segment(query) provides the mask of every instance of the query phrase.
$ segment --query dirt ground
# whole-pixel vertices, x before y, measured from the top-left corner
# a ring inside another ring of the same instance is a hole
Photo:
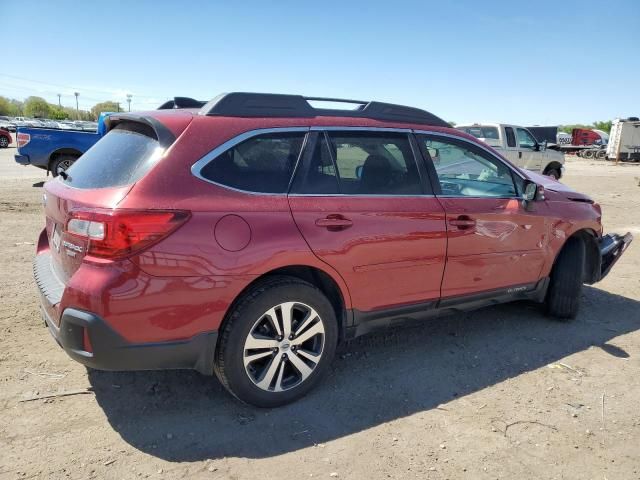
[[[41,203],[43,172],[13,164],[13,147],[0,152],[0,440],[0,479],[51,478],[148,478],[267,479],[339,478],[348,479],[640,479],[640,238],[603,282],[584,289],[582,312],[576,322],[560,323],[546,319],[534,305],[511,304],[440,319],[421,326],[363,337],[342,348],[327,379],[306,398],[290,406],[271,411],[244,406],[229,396],[215,378],[184,371],[125,373],[92,372],[70,360],[53,341],[40,318],[31,268],[35,240],[43,224]],[[606,162],[569,159],[565,183],[591,195],[601,204],[607,231],[632,232],[640,237],[640,165],[612,165]],[[90,388],[90,393],[24,402],[31,396]]]

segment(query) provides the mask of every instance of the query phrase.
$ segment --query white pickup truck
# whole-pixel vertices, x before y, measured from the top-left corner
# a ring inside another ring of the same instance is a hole
[[[564,155],[556,150],[547,149],[546,142],[540,144],[526,128],[520,126],[504,124],[483,123],[481,124],[457,125],[456,128],[478,138],[498,151],[513,164],[521,168],[550,176],[556,179],[561,178],[564,168]]]

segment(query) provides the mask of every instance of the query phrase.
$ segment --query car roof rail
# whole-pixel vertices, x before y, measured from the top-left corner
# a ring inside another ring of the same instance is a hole
[[[207,102],[205,101],[199,101],[192,98],[186,97],[175,97],[171,100],[167,101],[158,107],[158,110],[171,109],[197,108],[203,107]]]
[[[199,112],[201,115],[239,117],[310,117],[325,116],[359,118],[447,127],[451,126],[448,122],[424,110],[412,107],[373,101],[366,101],[319,97],[307,97],[298,95],[236,92],[220,94],[204,105]],[[309,102],[343,103],[356,105],[354,109],[317,108]]]

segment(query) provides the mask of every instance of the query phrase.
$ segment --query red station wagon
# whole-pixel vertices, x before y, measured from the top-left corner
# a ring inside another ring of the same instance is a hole
[[[520,170],[489,147],[424,110],[397,105],[273,94],[229,93],[204,104],[182,97],[152,112],[111,115],[107,121],[108,134],[83,155],[68,171],[45,184],[46,227],[39,236],[34,267],[46,325],[70,357],[92,368],[110,370],[185,368],[216,376],[240,400],[265,408],[288,403],[308,392],[327,371],[338,343],[376,329],[513,300],[543,302],[549,315],[560,318],[576,317],[582,283],[592,284],[605,276],[632,240],[631,234],[603,236],[599,204],[549,178]],[[355,104],[353,109],[320,108],[325,101]]]

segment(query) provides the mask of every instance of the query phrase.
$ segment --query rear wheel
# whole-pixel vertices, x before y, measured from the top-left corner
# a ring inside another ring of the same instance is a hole
[[[571,238],[567,242],[558,256],[552,270],[546,298],[546,311],[548,315],[564,320],[575,318],[578,312],[583,279],[586,251],[584,242],[579,238]]]
[[[606,151],[604,150],[599,150],[596,155],[597,159],[605,159],[606,157]]]
[[[334,356],[338,337],[337,321],[332,305],[319,289],[308,283],[295,278],[279,276],[270,278],[252,288],[235,306],[222,329],[215,358],[216,374],[226,388],[241,401],[260,407],[274,407],[289,403],[299,398],[312,389],[326,372]]]
[[[583,158],[585,158],[590,159],[594,157],[594,153],[593,150],[590,150],[588,149],[583,151]]]
[[[71,155],[60,155],[53,160],[50,165],[50,170],[53,176],[53,177],[57,177],[60,173],[65,171],[79,158]]]
[[[9,144],[9,143],[8,139],[4,136],[0,136],[0,148],[7,148]]]

